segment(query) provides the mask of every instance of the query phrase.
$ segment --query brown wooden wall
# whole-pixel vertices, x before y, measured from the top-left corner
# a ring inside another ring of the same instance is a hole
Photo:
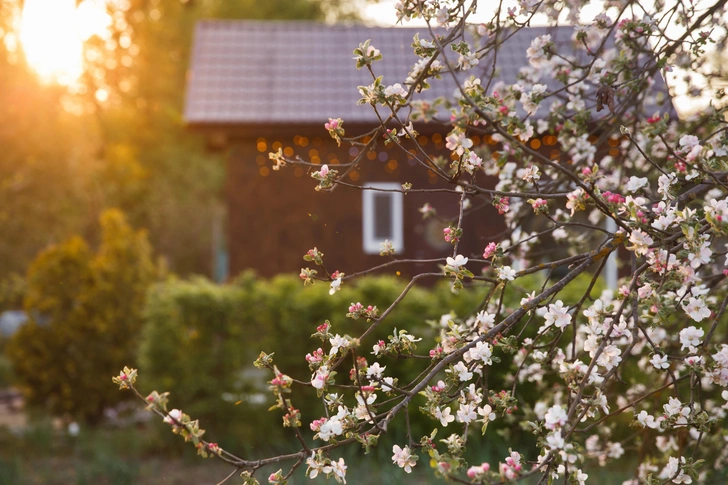
[[[294,136],[243,139],[234,143],[227,161],[227,230],[231,278],[248,268],[254,268],[262,277],[283,273],[298,273],[303,266],[314,266],[301,258],[314,245],[325,254],[326,267],[330,271],[338,270],[351,273],[385,262],[388,258],[364,254],[362,239],[362,191],[340,186],[332,192],[315,192],[317,183],[305,168],[288,166],[273,172],[267,154],[281,146],[289,155],[300,155],[304,160],[328,164],[332,168],[351,160],[355,153],[348,144],[338,147],[320,127],[315,133],[302,133]],[[410,193],[404,196],[404,251],[397,258],[442,258],[450,255],[453,247],[443,242],[442,229],[445,224],[430,219],[423,221],[418,209],[427,201],[444,217],[456,216],[458,195],[447,193]],[[428,173],[394,146],[385,147],[380,143],[359,168],[347,176],[346,181],[359,184],[370,182],[411,182],[415,188],[429,187],[452,188]],[[503,219],[490,204],[485,203],[483,208],[466,217],[464,228],[475,228],[465,233],[458,252],[468,256],[482,256],[483,248],[496,234],[504,229]],[[448,155],[442,135],[420,136],[425,148]],[[384,272],[391,274],[399,270],[405,275],[425,269],[437,270],[434,265],[416,267],[401,265],[389,268]]]

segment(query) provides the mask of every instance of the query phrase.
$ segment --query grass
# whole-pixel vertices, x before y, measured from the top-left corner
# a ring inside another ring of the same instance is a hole
[[[82,429],[80,435],[73,437],[54,429],[49,420],[33,423],[22,435],[15,435],[0,428],[0,485],[164,485],[217,484],[229,474],[232,469],[216,460],[206,460],[196,456],[191,446],[175,436],[161,438],[154,426],[144,425],[121,429],[113,428]],[[430,470],[427,457],[421,457],[412,474],[408,475],[391,463],[391,445],[383,442],[366,457],[359,447],[349,447],[333,454],[335,458],[343,456],[348,465],[347,484],[352,485],[418,483],[439,483]],[[290,480],[291,485],[312,483],[304,474],[306,466],[301,466]],[[287,462],[260,470],[257,477],[262,480],[282,466],[285,471],[291,463]],[[262,450],[249,450],[242,453],[254,453],[256,457],[267,454]],[[231,479],[228,484],[239,484],[241,480]],[[490,455],[493,450],[481,450]],[[599,481],[606,484],[618,482]]]
[[[15,435],[5,430],[0,430],[0,485],[150,485],[154,484],[183,485],[194,483],[217,483],[229,473],[229,468],[215,462],[187,456],[175,448],[170,450],[162,448],[154,430],[148,427],[120,429],[106,428],[84,430],[75,437],[56,431],[47,420],[31,425],[22,435]]]
[[[72,437],[55,429],[48,420],[33,423],[23,434],[14,434],[0,427],[0,485],[162,485],[219,484],[231,471],[230,467],[214,459],[203,459],[195,455],[193,447],[176,436],[160,435],[158,429],[148,424],[121,428],[82,429],[78,436]],[[348,464],[347,484],[352,485],[419,483],[425,484],[446,483],[434,477],[426,456],[421,456],[412,474],[408,475],[391,463],[391,444],[384,441],[366,457],[360,447],[348,447],[332,454],[334,458],[343,457]],[[624,480],[630,478],[629,472],[592,468],[588,473],[601,485],[621,485]],[[503,451],[500,446],[481,446],[474,448],[473,462],[487,460],[495,467]],[[304,476],[305,465],[299,468],[289,483],[292,485],[335,482],[319,478],[314,483]],[[256,475],[264,485],[268,475],[281,467],[285,470],[293,463],[287,462],[260,470]],[[238,450],[243,454],[258,458],[268,454],[263,450],[247,450],[242,442]],[[240,484],[240,479],[234,477],[225,484]],[[522,482],[527,485],[534,484],[534,480]],[[709,484],[716,485],[724,481]]]

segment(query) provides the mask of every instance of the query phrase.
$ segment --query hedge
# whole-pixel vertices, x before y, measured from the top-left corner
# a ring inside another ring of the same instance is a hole
[[[395,300],[407,282],[397,277],[365,277],[352,284],[346,284],[333,296],[328,295],[328,285],[303,286],[297,277],[281,276],[268,280],[258,278],[252,273],[246,273],[230,284],[217,285],[204,278],[186,280],[172,279],[153,286],[148,294],[139,360],[142,388],[170,391],[172,405],[199,419],[202,426],[223,446],[232,446],[236,449],[272,446],[284,439],[286,430],[281,427],[281,412],[266,410],[275,403],[267,389],[270,373],[255,369],[252,364],[259,352],[274,353],[274,363],[285,373],[296,379],[309,382],[311,373],[303,356],[321,346],[321,341],[309,338],[325,320],[331,321],[333,333],[359,335],[367,323],[362,320],[353,320],[345,316],[349,303],[356,302],[385,309]],[[405,298],[359,349],[358,355],[369,358],[373,344],[391,334],[395,328],[407,330],[424,339],[418,343],[418,353],[425,355],[435,345],[441,315],[452,312],[463,318],[480,309],[484,295],[479,289],[464,290],[455,296],[444,282],[431,288],[413,287]],[[320,417],[322,407],[313,390],[298,387],[293,395],[293,404],[302,411],[304,428],[311,421]],[[421,359],[386,363],[402,383],[414,378],[424,365]],[[520,300],[527,291],[541,286],[535,276],[526,288],[514,288],[506,293],[506,298]],[[433,425],[424,416],[413,416],[412,424],[416,433],[430,433]],[[339,382],[348,381],[344,374],[353,366],[348,362],[341,370]],[[576,297],[560,294],[565,303],[574,303]],[[505,376],[507,369],[494,369],[494,373]],[[396,435],[402,431],[395,426],[392,432]]]

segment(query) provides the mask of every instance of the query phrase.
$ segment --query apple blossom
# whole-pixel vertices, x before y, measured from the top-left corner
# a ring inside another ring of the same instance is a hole
[[[571,315],[568,312],[568,307],[564,307],[562,301],[558,299],[554,304],[550,304],[547,311],[544,316],[546,327],[553,325],[562,330],[569,325],[572,319]]]
[[[348,315],[346,335],[333,333],[328,323],[312,336],[322,341],[302,352],[312,379],[299,382],[276,369],[272,354],[261,354],[254,365],[272,374],[269,390],[276,411],[291,425],[304,387],[317,390],[321,416],[300,429],[298,451],[273,459],[307,464],[310,479],[324,475],[345,484],[347,464],[330,456],[352,443],[368,451],[394,427],[406,431],[406,446],[393,445],[392,462],[409,474],[416,462],[415,448],[427,453],[435,473],[460,483],[503,483],[518,479],[579,485],[603,479],[602,467],[631,467],[629,484],[719,482],[728,462],[721,422],[728,408],[728,350],[725,318],[728,217],[726,103],[708,80],[717,46],[723,45],[727,17],[723,5],[681,8],[662,2],[638,4],[632,0],[609,0],[593,19],[579,1],[547,2],[520,0],[474,25],[469,7],[455,8],[456,2],[401,0],[394,7],[399,21],[414,19],[446,30],[401,44],[414,58],[399,79],[378,64],[393,47],[375,49],[368,40],[353,51],[357,67],[365,70],[360,102],[378,122],[360,133],[344,133],[342,118],[329,118],[324,126],[334,140],[351,144],[350,157],[334,165],[333,152],[318,144],[316,156],[269,154],[278,166],[310,173],[325,198],[376,180],[377,151],[389,149],[403,156],[386,168],[404,202],[407,249],[396,255],[387,239],[380,252],[387,260],[367,269],[350,239],[325,239],[327,252],[339,250],[338,266],[353,273],[346,304],[333,297],[326,304],[339,305],[330,321]],[[383,312],[359,302],[358,275],[389,272],[408,278],[400,291],[380,295]],[[496,466],[468,462],[467,450],[487,431],[508,437],[509,454]],[[155,399],[147,402],[182,436],[211,451],[189,417]],[[331,296],[341,289],[345,273],[330,273],[316,247],[303,257],[318,267],[299,271],[305,286],[326,279]],[[678,119],[667,93],[695,93],[714,102],[709,111],[696,110],[695,119]],[[467,296],[446,303],[427,294],[443,278]],[[418,319],[399,311],[424,293]],[[113,380],[123,389],[135,389],[127,368]],[[240,469],[257,471],[257,458],[232,460]],[[420,436],[419,411],[423,411],[434,432]],[[671,69],[680,74],[667,91],[662,74]],[[311,316],[326,309],[314,294]],[[548,27],[530,32],[532,15]],[[276,471],[271,478],[279,483],[286,475]],[[466,267],[480,262],[477,276]],[[455,433],[440,440],[445,426]],[[452,71],[471,69],[472,77]],[[506,67],[521,54],[521,64]]]
[[[447,265],[451,267],[456,269],[461,267],[467,264],[469,259],[459,254],[454,258],[448,257],[447,256],[446,261]]]
[[[412,454],[410,449],[407,445],[403,448],[397,445],[393,445],[393,452],[392,461],[396,464],[401,468],[403,468],[406,473],[411,473],[412,469],[415,465],[418,457]]]
[[[654,354],[650,361],[650,362],[657,370],[667,369],[671,366],[668,361],[668,357],[666,355]]]
[[[637,191],[641,188],[648,186],[648,179],[645,177],[641,177],[631,176],[626,186],[626,190],[631,193],[633,193]]]
[[[516,271],[509,266],[503,266],[497,269],[498,279],[505,281],[513,281],[516,275]]]
[[[439,420],[442,426],[447,426],[451,422],[455,421],[455,416],[451,415],[451,408],[447,407],[442,408],[436,407],[434,413],[435,418]]]

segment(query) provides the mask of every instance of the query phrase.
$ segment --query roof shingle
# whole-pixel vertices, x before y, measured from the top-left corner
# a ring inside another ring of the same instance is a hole
[[[329,117],[341,117],[349,123],[373,123],[377,120],[370,106],[356,106],[359,95],[357,86],[371,84],[372,80],[368,71],[355,69],[352,51],[367,38],[383,53],[383,60],[374,64],[375,74],[384,76],[384,84],[402,83],[417,59],[411,46],[413,37],[418,31],[423,39],[430,36],[424,28],[388,28],[357,25],[327,25],[310,22],[281,21],[269,22],[238,20],[208,20],[197,23],[186,96],[185,118],[188,123],[197,125],[214,124],[320,124]],[[557,44],[570,43],[573,27],[533,27],[518,31],[502,45],[498,55],[499,79],[509,83],[515,82],[518,70],[527,64],[526,50],[535,37],[549,33]],[[453,95],[456,85],[448,75],[431,83],[433,88],[417,95],[421,100]],[[480,69],[467,72],[478,75],[490,63],[481,62]],[[449,53],[450,62],[456,62],[455,53]],[[553,80],[543,79],[546,84],[555,84]]]

